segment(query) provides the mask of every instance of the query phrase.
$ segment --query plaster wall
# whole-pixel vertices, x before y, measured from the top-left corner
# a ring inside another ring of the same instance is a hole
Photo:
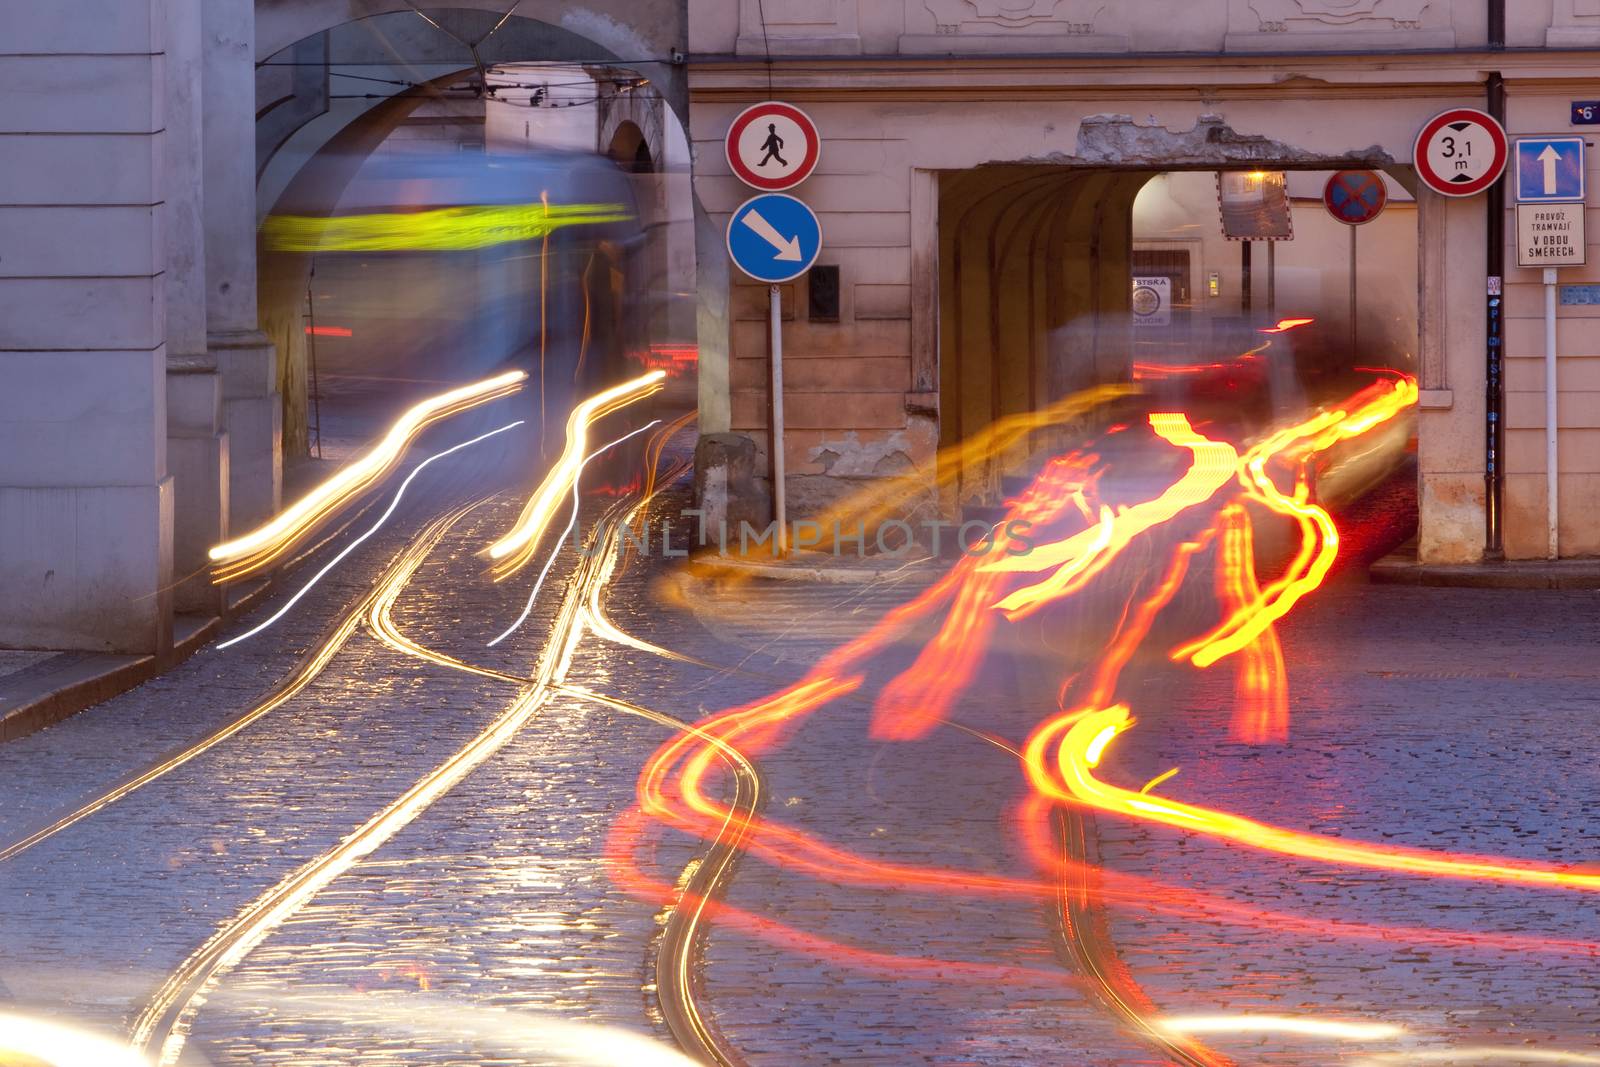
[[[1196,0],[1178,6],[1158,0],[1039,0],[1003,3],[978,0],[739,0],[691,0],[690,44],[694,52],[752,55],[866,54],[871,55],[961,54],[1230,52],[1249,53],[1372,48],[1388,50],[1482,47],[1487,37],[1487,10],[1481,0],[1379,0],[1358,6],[1321,0]],[[1600,19],[1585,0],[1530,0],[1513,5],[1507,39],[1528,46],[1586,41],[1600,34]]]
[[[805,107],[823,131],[824,149],[817,173],[794,192],[819,212],[825,237],[820,262],[841,266],[842,304],[839,323],[809,322],[804,279],[784,287],[786,455],[791,506],[800,517],[849,492],[857,482],[908,470],[932,459],[950,413],[939,411],[938,387],[937,204],[928,191],[930,178],[995,163],[1019,163],[1106,174],[1113,168],[1204,168],[1203,177],[1177,180],[1209,182],[1219,165],[1380,166],[1405,163],[1417,128],[1437,111],[1470,92],[1432,72],[1441,83],[1400,101],[1355,69],[1320,72],[1353,120],[1339,123],[1301,101],[1243,87],[1198,100],[1193,92],[1157,86],[1083,84],[1091,78],[1126,81],[1126,72],[1059,70],[1049,86],[1013,69],[987,68],[988,90],[969,84],[948,98],[940,82],[977,79],[954,69],[906,75],[929,79],[918,86],[859,85],[843,66],[827,74],[800,68],[776,95]],[[766,95],[765,84],[738,87],[733,73],[709,70],[694,79],[695,188],[719,237],[732,211],[750,193],[727,169],[720,139],[737,110]],[[727,400],[732,431],[750,434],[764,453],[767,441],[766,287],[736,276],[729,283]],[[715,340],[702,329],[702,383],[715,383]],[[1259,88],[1279,76],[1265,68],[1235,73]],[[1395,263],[1398,284],[1416,289],[1416,272],[1405,278],[1403,255]],[[1415,300],[1399,299],[1393,311],[1403,317]]]
[[[1506,277],[1506,443],[1505,550],[1509,559],[1535,559],[1547,556],[1545,405],[1545,296],[1542,269],[1515,267],[1516,223],[1514,206],[1508,206],[1506,219],[1509,268]],[[1600,556],[1600,305],[1557,302],[1557,330],[1559,551],[1562,556]],[[1566,88],[1518,82],[1510,90],[1508,126],[1513,136],[1576,132],[1568,124],[1573,93]],[[1600,212],[1595,192],[1600,186],[1600,158],[1591,146],[1588,155],[1587,266],[1560,269],[1560,286],[1600,285]]]
[[[165,7],[150,0],[65,0],[49,5],[8,3],[0,7],[0,154],[0,446],[0,646],[156,652],[170,645],[172,501],[166,446],[166,280]]]

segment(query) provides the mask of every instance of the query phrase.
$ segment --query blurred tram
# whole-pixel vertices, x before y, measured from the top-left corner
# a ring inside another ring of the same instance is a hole
[[[545,150],[512,154],[476,152],[380,153],[361,165],[326,218],[275,214],[262,227],[265,254],[311,256],[307,334],[313,345],[313,371],[327,411],[371,411],[375,419],[401,401],[517,367],[530,375],[518,404],[546,454],[560,453],[567,415],[580,399],[641,373],[638,354],[648,350],[641,270],[645,237],[629,176],[603,156]]]

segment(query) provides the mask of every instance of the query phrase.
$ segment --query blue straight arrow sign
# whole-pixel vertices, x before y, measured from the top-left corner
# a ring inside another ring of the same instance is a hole
[[[1585,200],[1585,139],[1580,136],[1547,136],[1518,139],[1515,144],[1516,194],[1518,203],[1546,203],[1579,202]]]

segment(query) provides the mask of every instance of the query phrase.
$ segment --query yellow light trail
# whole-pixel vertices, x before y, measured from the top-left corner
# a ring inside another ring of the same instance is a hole
[[[576,527],[580,513],[579,481],[583,470],[591,460],[619,444],[658,425],[660,420],[656,420],[608,443],[583,458],[574,474],[571,486],[572,503],[569,522],[558,538],[530,591],[523,610],[516,620],[504,631],[487,643],[487,647],[494,647],[516,632],[530,615],[537,596],[549,574],[559,553],[561,545]]]
[[[463,251],[543,238],[561,228],[622,222],[633,219],[623,205],[608,203],[556,205],[542,204],[470,205],[402,213],[368,213],[333,217],[269,216],[261,230],[268,251],[310,253],[320,252]]]
[[[984,563],[978,570],[994,572],[1038,572],[1054,565],[1058,569],[1043,581],[1020,589],[1001,600],[994,606],[1014,621],[1032,614],[1052,602],[1077,591],[1105,569],[1134,538],[1209,500],[1237,474],[1238,453],[1230,443],[1210,440],[1194,432],[1184,414],[1153,414],[1148,418],[1153,429],[1163,440],[1193,452],[1193,463],[1185,475],[1156,498],[1116,512],[1103,508],[1098,524],[1072,537],[1022,554],[1004,556]]]
[[[336,556],[327,563],[298,591],[271,616],[253,628],[216,646],[218,652],[241,642],[270,627],[285,615],[330,572],[345,558],[376,533],[392,516],[410,485],[420,473],[433,463],[480,442],[508,431],[522,425],[524,420],[518,420],[432,455],[415,466],[396,491],[387,509],[374,524],[344,547]]]
[[[496,581],[505,580],[519,571],[531,560],[541,539],[577,478],[587,452],[588,431],[593,423],[604,416],[660,391],[666,378],[665,372],[656,370],[595,395],[579,404],[569,417],[563,454],[531,497],[509,532],[489,546],[488,555],[491,561],[491,573]]]
[[[1135,722],[1125,704],[1054,719],[1032,735],[1024,752],[1028,776],[1035,789],[1058,801],[1083,803],[1101,810],[1161,824],[1266,851],[1315,861],[1411,874],[1600,892],[1600,873],[1586,873],[1544,863],[1462,855],[1396,846],[1381,846],[1290,830],[1217,810],[1151,796],[1114,786],[1093,775],[1112,741]],[[1049,760],[1048,748],[1060,738],[1055,760]]]
[[[1340,536],[1329,512],[1309,501],[1309,489],[1303,472],[1298,475],[1293,496],[1280,491],[1267,469],[1268,462],[1277,459],[1300,465],[1310,455],[1363,434],[1417,403],[1419,393],[1415,380],[1403,379],[1381,384],[1360,394],[1349,410],[1327,412],[1279,432],[1249,450],[1240,463],[1239,478],[1249,498],[1295,521],[1301,530],[1301,545],[1285,574],[1234,611],[1217,629],[1173,651],[1173,660],[1189,659],[1196,667],[1206,667],[1253,644],[1304,597],[1321,586],[1337,557]]]
[[[253,531],[213,547],[209,552],[214,568],[214,580],[222,583],[264,570],[394,468],[411,442],[428,426],[440,420],[515,392],[528,376],[522,371],[510,371],[481,381],[447,391],[423,401],[406,411],[377,443],[295,503]]]

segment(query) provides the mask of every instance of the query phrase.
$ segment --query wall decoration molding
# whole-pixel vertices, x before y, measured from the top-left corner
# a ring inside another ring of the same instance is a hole
[[[899,41],[902,53],[983,54],[997,52],[1074,52],[1127,51],[1129,44],[1125,16],[1111,0],[905,0],[905,33]]]
[[[1307,48],[1346,49],[1426,49],[1454,47],[1456,43],[1451,4],[1437,0],[1230,0],[1227,51],[1271,51]]]
[[[740,21],[735,53],[741,55],[764,55],[768,48],[775,55],[860,54],[861,46],[858,25],[859,0],[740,0]]]
[[[1546,34],[1546,46],[1554,48],[1571,47],[1600,47],[1600,0],[1555,0],[1552,23]]]

